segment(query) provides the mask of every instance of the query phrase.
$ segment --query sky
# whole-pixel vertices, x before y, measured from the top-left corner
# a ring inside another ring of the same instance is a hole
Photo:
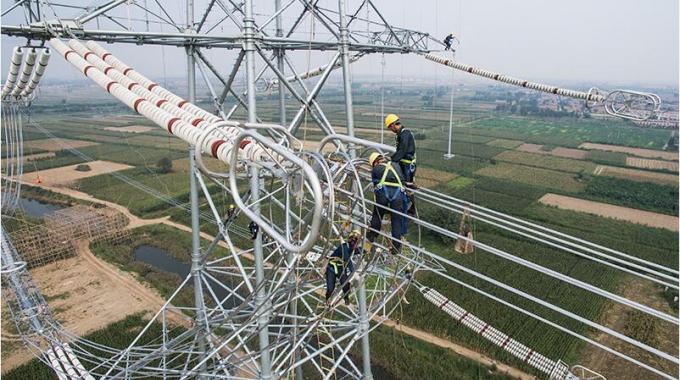
[[[677,86],[680,63],[678,57],[679,38],[678,23],[678,0],[388,0],[373,0],[386,19],[393,25],[426,32],[440,39],[451,32],[461,40],[457,48],[456,59],[461,62],[525,79],[563,83],[594,83]],[[184,76],[187,71],[183,48],[106,45],[106,48],[137,69],[153,79]],[[457,80],[448,69],[417,56],[386,55],[385,77],[405,79],[427,77],[446,83]],[[352,66],[352,71],[357,76],[378,78],[381,74],[379,54],[364,58]],[[58,57],[54,57],[48,70],[47,78],[75,79],[83,77]],[[313,53],[300,52],[292,58],[299,66],[313,68],[324,64],[331,53]],[[223,71],[227,71],[237,52],[212,49],[207,53]],[[25,41],[2,36],[2,73],[4,77],[12,47]],[[258,21],[265,20],[273,1],[254,0]],[[183,1],[165,1],[169,13],[178,19],[183,18]],[[13,12],[1,20],[4,25],[22,23],[21,13]],[[306,38],[312,25],[306,21],[298,38]],[[337,10],[337,0],[321,0],[323,6]],[[197,14],[204,8],[206,1],[196,0]],[[348,0],[348,9],[355,9],[359,0]],[[317,24],[313,26],[318,35],[323,36],[323,28]],[[72,16],[77,13],[61,10],[60,17]],[[216,32],[234,34],[233,30],[217,28]],[[290,25],[294,17],[293,13],[283,19]],[[2,0],[3,9],[14,2],[10,0]],[[467,74],[457,72],[458,80],[464,80]],[[126,17],[125,5],[118,15]],[[341,75],[339,70],[333,75],[336,80]],[[368,16],[375,18],[375,12],[371,11]],[[95,5],[103,1],[88,1]]]

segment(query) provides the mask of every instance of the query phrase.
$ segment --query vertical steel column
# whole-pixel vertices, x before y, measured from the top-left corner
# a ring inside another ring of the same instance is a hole
[[[256,309],[260,313],[257,325],[259,337],[260,358],[261,362],[260,379],[267,380],[272,378],[269,345],[269,331],[268,327],[269,317],[269,313],[265,311],[268,308],[266,296],[266,289],[264,273],[264,265],[262,241],[262,233],[258,232],[254,241],[254,254],[256,281]],[[256,214],[260,214],[259,194],[260,188],[259,169],[256,165],[252,165],[250,169],[251,173],[250,182],[251,189],[252,211]]]
[[[276,51],[277,63],[277,67],[281,75],[278,82],[279,108],[279,124],[286,127],[285,90],[284,82],[285,78],[285,58],[284,60],[285,49],[281,48]],[[292,293],[289,313],[293,316],[292,320],[293,324],[292,329],[297,333],[297,288],[297,271],[292,270],[287,281]],[[283,29],[282,16],[280,12],[276,17],[276,36],[280,38],[284,36]],[[295,261],[295,253],[289,252],[287,256],[287,261],[288,265],[292,265]],[[294,371],[296,380],[303,380],[301,368],[297,367]],[[281,8],[281,0],[275,0],[275,12],[279,12]],[[300,352],[297,348],[294,356],[296,361],[300,361]],[[289,208],[289,195],[286,193],[286,204],[288,210]],[[291,231],[288,227],[286,230]]]
[[[256,96],[255,83],[256,79],[255,66],[255,48],[254,43],[255,31],[253,13],[253,0],[245,0],[245,9],[243,21],[243,31],[244,47],[246,62],[247,86],[248,121],[248,122],[253,123],[257,122],[256,117]]]
[[[348,31],[345,16],[346,9],[344,0],[338,0],[340,37],[339,38],[339,51],[341,55],[343,72],[345,103],[347,118],[347,132],[349,136],[354,137],[354,127],[353,106],[351,82],[351,75],[349,66]],[[361,334],[362,348],[362,361],[364,374],[363,378],[369,380],[373,379],[371,368],[370,355],[370,348],[368,332],[369,323],[367,315],[366,302],[366,290],[365,283],[362,279],[358,290],[359,324],[359,334]],[[350,156],[355,159],[356,153],[354,146],[350,144]]]
[[[351,79],[348,40],[348,31],[345,16],[346,9],[344,0],[339,0],[339,29],[340,33],[339,38],[339,51],[341,55],[343,74],[344,89],[346,113],[347,132],[349,136],[354,137],[354,128],[353,105],[351,83]],[[350,156],[354,158],[356,152],[353,144],[350,144]]]
[[[199,360],[202,360],[206,351],[205,336],[206,332],[205,319],[205,306],[202,287],[201,276],[202,265],[201,261],[198,192],[196,175],[195,150],[191,145],[189,148],[189,171],[192,241],[191,264],[191,275],[193,280],[194,294],[194,299],[196,310],[196,315],[194,321],[198,336],[198,342]],[[188,101],[195,104],[196,99],[195,62],[194,49],[193,45],[186,45],[187,63],[188,91]],[[186,30],[189,32],[193,30],[194,16],[194,0],[187,0],[186,4],[187,20]],[[202,366],[201,372],[204,372],[206,367]]]
[[[285,95],[285,88],[282,82],[284,80],[279,79],[278,85],[279,99],[279,121],[280,125],[285,126],[286,124]],[[284,59],[285,49],[281,48],[276,51],[277,59],[277,63],[278,69],[282,75],[285,75],[285,63]],[[280,38],[284,35],[283,33],[282,16],[280,12],[276,17],[276,36]],[[278,12],[281,8],[281,0],[275,0],[275,12]]]
[[[385,81],[384,79],[385,63],[386,65],[384,52],[381,57],[381,103],[379,123],[380,131],[381,144],[384,144],[384,129],[385,131],[384,123],[384,119],[385,115],[384,108],[385,90],[384,85]]]
[[[256,282],[256,306],[260,313],[258,320],[259,342],[261,367],[260,372],[260,379],[268,380],[272,378],[269,345],[269,313],[261,311],[267,309],[267,303],[264,281],[264,264],[261,232],[258,232],[254,242],[254,247]],[[254,43],[255,33],[253,13],[253,0],[245,0],[245,9],[243,21],[244,48],[246,61],[247,89],[248,121],[252,123],[257,123],[255,83],[256,79],[255,66],[255,48]],[[253,164],[251,168],[251,198],[253,206],[253,213],[260,214],[259,193],[260,189],[259,168]]]

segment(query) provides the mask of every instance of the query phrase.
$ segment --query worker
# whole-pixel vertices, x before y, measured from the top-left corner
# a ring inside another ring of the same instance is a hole
[[[398,116],[394,114],[388,114],[385,119],[384,123],[386,128],[396,134],[396,151],[391,157],[391,161],[400,167],[405,179],[405,187],[413,189],[418,188],[415,184],[416,162],[416,148],[415,139],[411,131],[403,127]],[[412,193],[406,192],[409,198],[410,206],[406,212],[410,215],[416,215],[415,198]]]
[[[392,240],[390,251],[394,256],[400,252],[401,244],[401,237],[407,232],[407,224],[405,218],[401,215],[392,211],[404,212],[407,210],[409,201],[403,186],[404,178],[403,174],[399,165],[394,165],[392,161],[388,161],[381,154],[374,152],[369,157],[369,163],[372,168],[372,181],[374,185],[374,192],[376,205],[374,206],[370,224],[371,229],[367,234],[367,238],[370,243],[373,243],[381,230],[382,220],[385,214],[391,214]]]
[[[415,187],[414,180],[416,169],[416,148],[415,139],[411,131],[403,127],[398,116],[394,114],[388,114],[384,121],[385,128],[396,134],[396,152],[391,156],[391,160],[395,165],[399,166],[404,177],[406,187]]]
[[[337,280],[339,280],[342,287],[344,301],[346,305],[350,304],[349,298],[350,284],[349,278],[354,270],[353,264],[351,259],[354,254],[361,254],[361,250],[358,245],[361,235],[360,230],[353,230],[349,235],[347,241],[340,244],[329,257],[326,273],[326,292],[325,296],[327,303],[335,290]]]
[[[251,234],[251,240],[255,240],[259,231],[259,226],[253,221],[251,221],[248,227]]]
[[[455,50],[452,50],[451,47],[453,42],[455,38],[453,35],[454,34],[450,34],[446,36],[444,40],[445,47],[445,51],[447,51],[451,50],[455,52]]]
[[[235,214],[236,208],[234,204],[230,204],[228,207],[227,213],[227,217],[226,222],[229,224],[233,222],[235,220],[236,216]]]

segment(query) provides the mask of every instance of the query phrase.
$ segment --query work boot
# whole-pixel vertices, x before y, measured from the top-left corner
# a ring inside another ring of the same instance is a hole
[[[405,187],[416,190],[420,188],[414,183],[416,182],[405,182]]]
[[[351,304],[350,300],[348,296],[345,296],[344,298],[344,302],[346,306],[350,306]]]

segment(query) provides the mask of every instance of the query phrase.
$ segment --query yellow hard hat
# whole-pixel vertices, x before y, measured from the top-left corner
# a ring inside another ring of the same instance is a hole
[[[356,239],[360,238],[361,234],[361,233],[359,229],[354,229],[356,230],[351,231],[348,237],[351,239],[352,238],[356,238]]]
[[[385,117],[384,121],[384,125],[386,129],[387,128],[394,123],[398,121],[399,121],[399,117],[397,115],[393,114],[389,114]]]
[[[382,155],[381,154],[377,152],[374,152],[369,155],[368,160],[370,165],[373,166],[374,162],[380,157],[382,157]]]

